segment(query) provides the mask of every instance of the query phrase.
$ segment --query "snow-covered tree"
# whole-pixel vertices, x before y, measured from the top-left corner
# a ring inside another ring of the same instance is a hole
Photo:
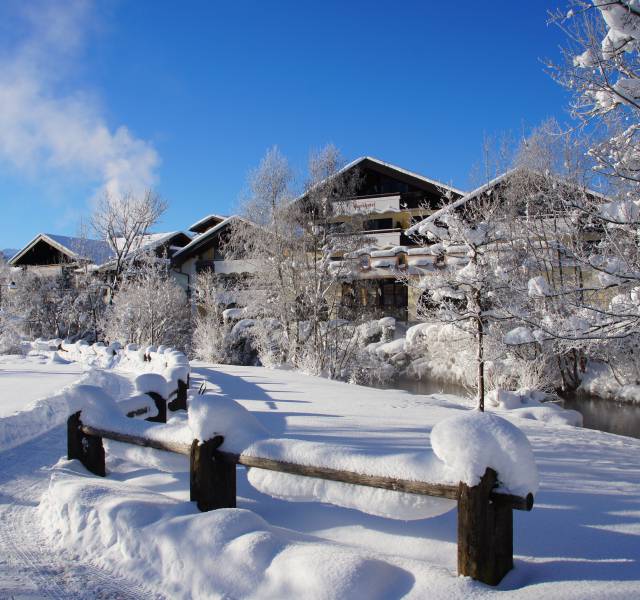
[[[340,170],[344,164],[336,147],[328,146],[310,156],[308,176],[303,193],[294,201],[292,173],[285,158],[275,148],[269,151],[258,168],[250,177],[250,193],[242,212],[248,221],[238,223],[226,249],[236,257],[248,259],[254,263],[254,296],[248,307],[250,314],[274,320],[283,327],[278,354],[285,360],[308,371],[338,377],[345,371],[348,358],[355,349],[354,324],[337,319],[341,280],[349,275],[349,263],[340,259],[364,243],[362,236],[356,234],[357,226],[353,219],[347,224],[336,222],[335,201],[350,196],[356,176],[343,174]],[[276,344],[272,336],[267,346]]]
[[[483,412],[485,400],[488,336],[494,336],[498,325],[510,319],[510,315],[501,310],[496,300],[500,297],[505,298],[509,293],[508,278],[513,266],[513,256],[504,225],[510,218],[505,207],[491,197],[481,194],[471,202],[459,208],[446,208],[435,217],[426,219],[412,230],[415,241],[423,246],[433,257],[432,265],[420,269],[420,276],[417,280],[414,272],[400,277],[410,286],[417,286],[422,293],[418,308],[418,318],[426,322],[438,322],[445,326],[454,327],[462,331],[475,341],[476,357],[476,385],[478,408]]]
[[[586,240],[572,249],[572,257],[590,277],[576,305],[582,304],[579,316],[581,328],[573,334],[585,345],[590,356],[598,356],[612,365],[625,362],[637,346],[638,318],[636,296],[639,289],[640,257],[637,239],[640,217],[640,6],[636,0],[578,0],[571,3],[570,10],[556,12],[551,19],[567,33],[568,45],[564,50],[564,61],[560,64],[548,63],[555,78],[573,93],[572,112],[582,126],[577,130],[588,142],[587,156],[592,160],[591,182],[605,182],[604,189],[608,197],[587,194],[578,202],[570,202],[568,209],[578,216],[583,228],[591,232],[590,244]]]
[[[198,359],[221,363],[227,363],[229,356],[228,347],[228,336],[230,329],[224,318],[224,312],[228,304],[229,288],[224,279],[218,276],[213,272],[208,270],[198,274],[195,284],[195,309],[192,348],[193,352]]]
[[[124,279],[120,284],[118,292],[102,317],[102,329],[107,340],[144,345],[169,345],[186,350],[189,345],[190,323],[191,313],[186,293],[169,273],[165,260],[150,255],[138,260],[135,276]]]

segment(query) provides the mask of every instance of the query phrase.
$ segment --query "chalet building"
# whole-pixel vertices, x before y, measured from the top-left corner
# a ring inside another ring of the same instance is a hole
[[[363,249],[354,256],[336,256],[335,260],[350,261],[349,280],[343,283],[340,290],[343,306],[349,310],[361,308],[372,315],[393,316],[403,321],[415,318],[416,299],[413,290],[397,280],[398,269],[410,268],[434,259],[422,248],[416,248],[412,240],[405,235],[405,231],[442,207],[463,197],[464,193],[456,188],[402,168],[371,157],[362,157],[345,166],[334,177],[350,178],[355,184],[347,186],[351,193],[349,197],[333,197],[333,215],[330,219],[330,225],[339,226],[347,222],[357,223],[363,238]],[[172,262],[175,277],[187,290],[191,289],[198,273],[207,270],[228,277],[237,287],[239,296],[256,268],[256,263],[249,260],[231,259],[225,255],[224,245],[231,227],[240,216],[209,215],[190,226],[189,231],[198,235],[173,255]],[[302,194],[295,202],[306,202],[308,194]]]
[[[108,242],[83,238],[41,233],[36,236],[22,249],[17,252],[8,262],[10,266],[32,271],[42,275],[60,275],[71,274],[79,268],[86,268],[106,275],[114,268],[114,251]],[[170,232],[144,235],[129,254],[128,260],[134,260],[143,253],[153,252],[156,256],[170,258],[180,249],[191,242],[191,238],[183,232]]]
[[[224,246],[234,222],[240,221],[249,222],[238,216],[223,217],[216,215],[209,215],[191,226],[188,231],[199,234],[172,256],[173,275],[188,292],[194,284],[197,274],[204,271],[208,271],[225,276],[242,287],[241,282],[247,279],[256,267],[250,260],[231,259],[225,255]]]
[[[363,236],[363,249],[350,255],[334,258],[350,262],[348,281],[343,282],[341,293],[343,306],[350,310],[361,308],[372,314],[394,317],[402,321],[415,320],[418,292],[397,280],[398,272],[414,269],[434,259],[424,248],[418,247],[404,232],[441,208],[464,197],[464,191],[372,157],[362,157],[348,164],[333,177],[353,178],[354,186],[335,186],[351,189],[351,196],[333,198],[333,216],[329,220],[337,226],[350,221],[358,227]],[[307,194],[303,194],[296,201],[305,202]]]
[[[45,275],[60,275],[73,268],[81,266],[96,266],[107,262],[113,253],[108,242],[54,234],[40,233],[33,238],[27,245],[16,253],[8,262],[9,266],[18,267]]]

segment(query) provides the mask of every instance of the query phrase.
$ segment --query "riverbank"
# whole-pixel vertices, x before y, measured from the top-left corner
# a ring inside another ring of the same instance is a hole
[[[565,395],[560,398],[560,404],[565,408],[579,412],[583,418],[583,427],[591,429],[640,439],[640,404],[619,402],[610,398],[606,399],[583,392],[578,392]],[[473,402],[474,391],[456,383],[429,379],[425,377],[421,378],[402,376],[396,382],[383,385],[380,389],[394,389],[403,390],[415,395],[448,394],[469,398],[469,402]]]

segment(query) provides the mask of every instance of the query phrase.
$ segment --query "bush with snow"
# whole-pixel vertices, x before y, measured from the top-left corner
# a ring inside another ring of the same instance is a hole
[[[144,259],[133,277],[122,282],[101,321],[102,329],[107,339],[118,340],[125,344],[133,343],[142,346],[162,344],[187,349],[190,344],[190,329],[191,313],[185,292],[170,274],[165,264],[150,257]]]

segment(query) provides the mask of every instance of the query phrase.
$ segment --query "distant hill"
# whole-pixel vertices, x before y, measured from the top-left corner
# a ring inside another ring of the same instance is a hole
[[[14,249],[9,248],[0,250],[0,254],[5,259],[3,260],[7,261],[15,255],[18,251],[18,249]]]

